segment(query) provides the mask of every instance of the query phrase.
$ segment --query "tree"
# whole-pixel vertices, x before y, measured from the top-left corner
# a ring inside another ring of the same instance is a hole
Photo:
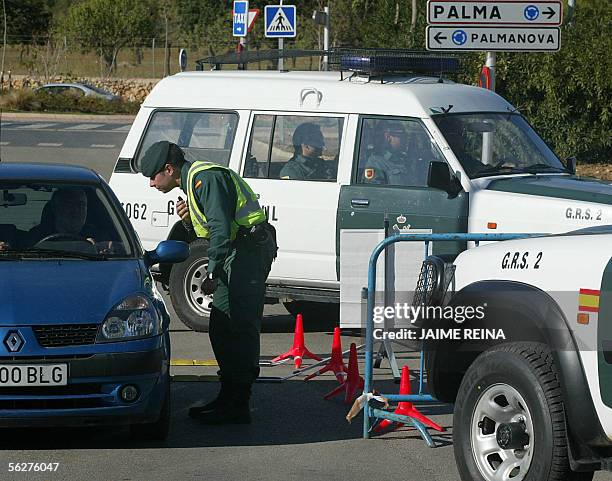
[[[156,3],[152,0],[85,0],[84,2],[71,6],[64,21],[64,29],[68,36],[74,41],[79,44],[84,52],[98,51],[107,66],[109,73],[114,69],[118,53],[124,46],[133,46],[153,36],[157,16]]]
[[[47,0],[5,0],[5,4],[7,20],[7,35],[10,43],[30,43],[38,37],[47,35],[51,18],[51,12]]]

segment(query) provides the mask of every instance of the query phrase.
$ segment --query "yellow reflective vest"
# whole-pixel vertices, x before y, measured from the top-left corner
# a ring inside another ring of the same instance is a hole
[[[236,208],[231,230],[231,241],[235,239],[239,227],[251,227],[257,225],[266,220],[266,215],[264,210],[260,207],[256,195],[245,181],[236,173],[230,169],[221,165],[203,161],[194,161],[188,172],[188,179],[187,192],[190,215],[195,232],[198,237],[205,238],[209,238],[210,234],[207,225],[207,220],[199,205],[195,194],[194,183],[195,176],[199,173],[212,168],[221,169],[229,173],[234,184],[237,195],[236,204]]]

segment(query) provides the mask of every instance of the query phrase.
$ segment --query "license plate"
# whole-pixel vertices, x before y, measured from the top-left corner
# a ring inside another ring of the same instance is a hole
[[[28,386],[60,386],[67,385],[68,381],[68,364],[50,364],[28,365],[5,364],[0,366],[0,388],[5,387]]]

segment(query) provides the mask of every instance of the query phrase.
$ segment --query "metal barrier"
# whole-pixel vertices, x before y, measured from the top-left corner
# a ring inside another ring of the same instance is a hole
[[[457,233],[435,234],[422,234],[400,233],[386,238],[377,245],[370,258],[368,272],[366,333],[365,350],[365,370],[364,393],[372,393],[373,363],[373,331],[374,327],[373,323],[376,287],[376,269],[378,257],[388,245],[398,242],[416,241],[425,242],[424,259],[429,256],[430,242],[439,241],[450,241],[473,242],[478,246],[480,241],[500,241],[547,235],[542,233],[522,234],[517,233],[509,234],[473,234]],[[366,401],[364,407],[364,415],[363,438],[370,438],[370,417],[408,424],[413,424],[430,447],[436,447],[424,424],[412,418],[378,409],[371,409]],[[420,356],[419,389],[418,394],[408,395],[380,394],[390,401],[427,402],[436,402],[435,398],[428,394],[424,394],[424,353],[421,349]]]

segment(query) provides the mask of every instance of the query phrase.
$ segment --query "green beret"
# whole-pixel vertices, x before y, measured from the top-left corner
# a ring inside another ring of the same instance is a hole
[[[150,146],[141,160],[141,172],[145,177],[150,178],[154,176],[163,169],[167,161],[170,142],[166,141],[159,141]]]

